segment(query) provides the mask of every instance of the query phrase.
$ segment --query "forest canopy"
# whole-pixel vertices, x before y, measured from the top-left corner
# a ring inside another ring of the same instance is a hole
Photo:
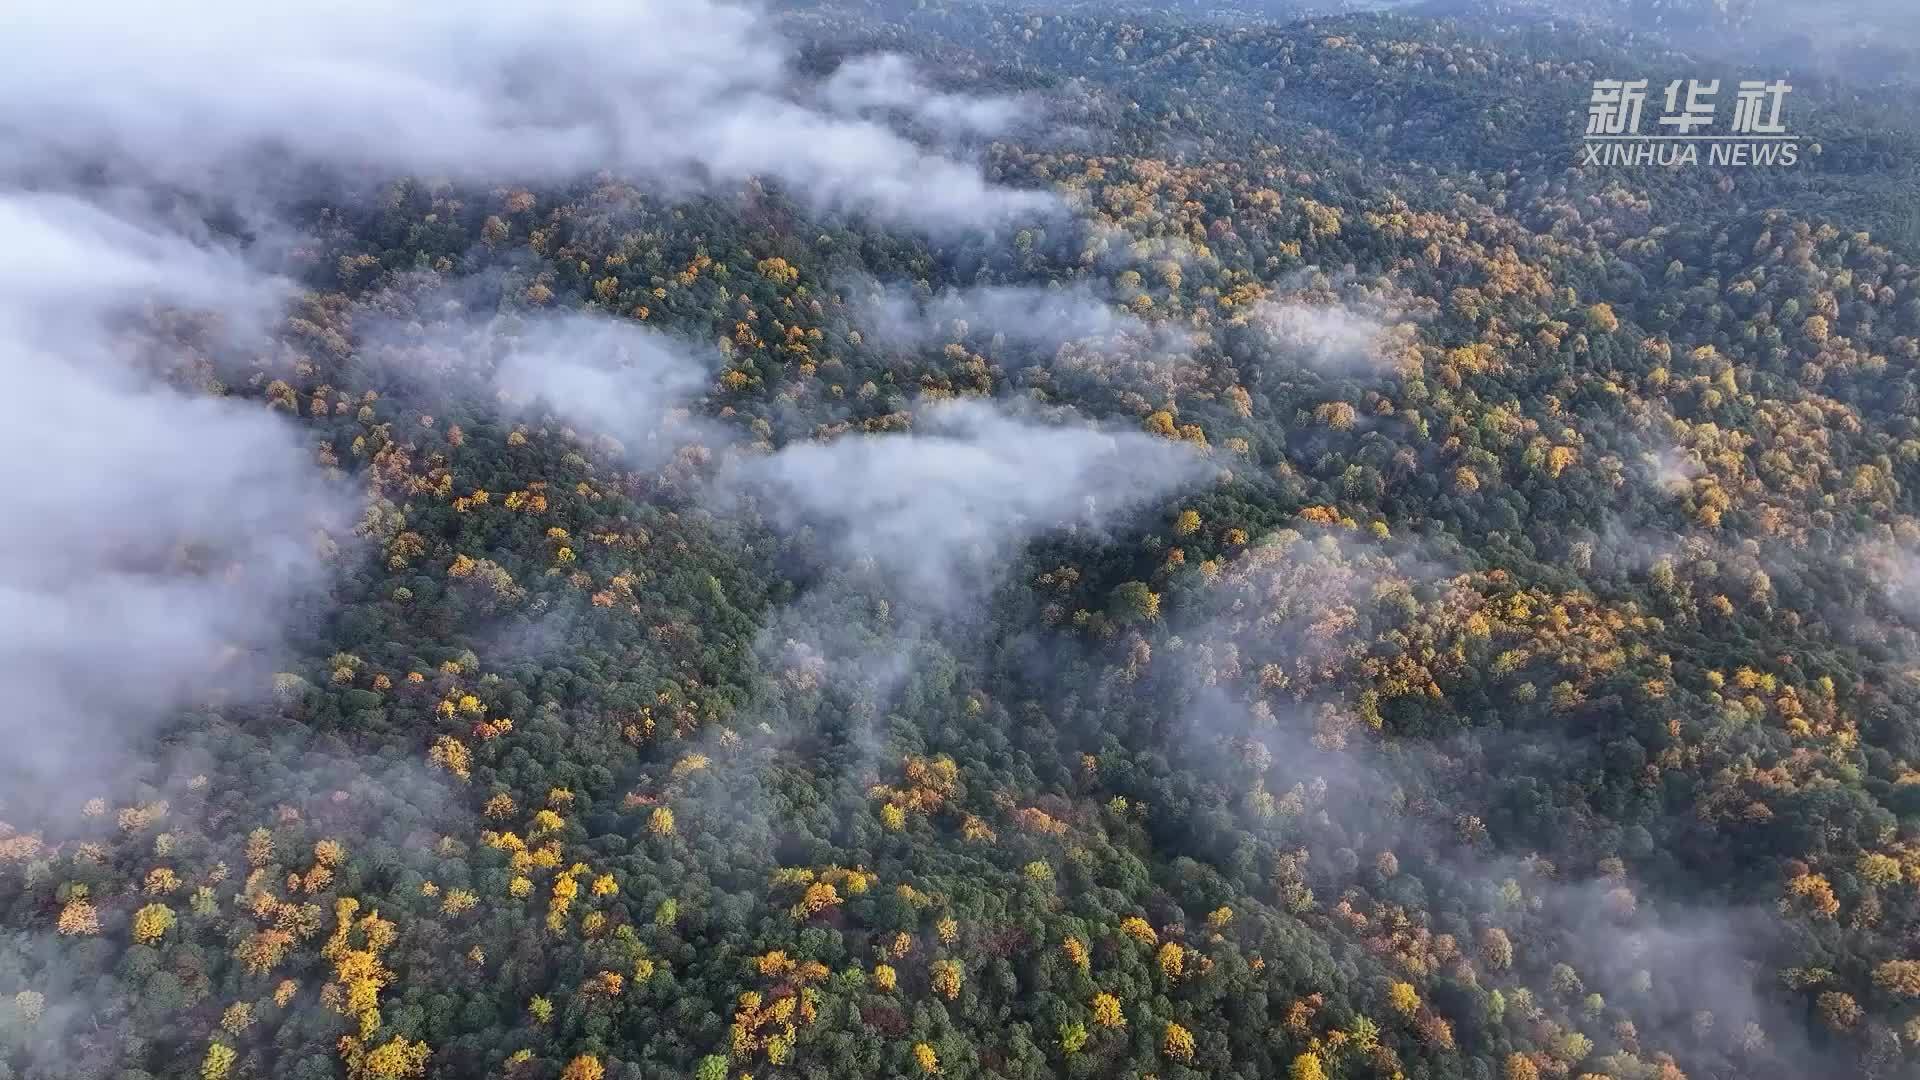
[[[1596,79],[1777,76],[1771,56],[1695,55],[1698,33],[1758,33],[1762,19],[1723,7],[1429,3],[1397,11],[868,0],[501,5],[110,5],[102,20],[47,6],[18,13],[0,86],[0,330],[14,499],[1,527],[0,1080],[876,1077],[1698,1078],[1913,1075],[1920,1056],[1920,108],[1897,45],[1823,38],[1788,101],[1805,152],[1794,168],[1583,166],[1577,151]]]

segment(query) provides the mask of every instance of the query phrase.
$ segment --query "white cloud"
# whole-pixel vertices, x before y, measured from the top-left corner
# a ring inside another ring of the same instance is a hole
[[[898,347],[914,347],[954,340],[963,332],[987,332],[1028,348],[1055,348],[1068,342],[1121,336],[1151,341],[1162,351],[1183,351],[1188,343],[1179,328],[1147,322],[1110,303],[1093,287],[1083,284],[1057,288],[1026,286],[989,286],[947,289],[921,297],[905,287],[865,283],[865,295],[856,295],[852,303],[863,326],[881,342]]]
[[[846,559],[873,564],[912,603],[943,610],[979,596],[1021,544],[1051,529],[1104,526],[1206,473],[1205,462],[1189,447],[1138,433],[1042,423],[982,402],[954,401],[922,410],[913,432],[847,436],[829,443],[796,444],[744,467],[742,481],[763,494],[766,510],[788,527],[810,526],[823,532]]]
[[[1281,358],[1318,370],[1342,373],[1376,371],[1388,366],[1382,354],[1384,326],[1377,320],[1345,306],[1269,300],[1258,302],[1247,319],[1270,335]]]
[[[319,579],[321,530],[345,524],[351,503],[326,480],[293,427],[260,407],[181,391],[165,382],[189,358],[184,350],[141,329],[137,314],[146,304],[178,305],[222,316],[229,341],[259,334],[281,285],[251,273],[233,254],[117,217],[98,207],[59,197],[0,193],[0,228],[10,239],[0,250],[0,366],[10,390],[0,407],[0,451],[14,468],[0,530],[0,674],[10,692],[0,731],[10,750],[6,779],[24,791],[86,766],[254,652],[272,646],[287,607]]]
[[[425,174],[487,183],[553,181],[614,169],[683,191],[770,177],[817,207],[865,211],[890,221],[938,229],[987,225],[1056,208],[1052,195],[991,186],[976,168],[910,141],[879,122],[810,105],[775,25],[759,9],[722,0],[584,0],[555,7],[429,0],[398,4],[351,0],[334,3],[119,3],[99,8],[28,7],[8,18],[9,63],[0,67],[0,125],[13,133],[0,168],[18,169],[62,158],[116,156],[142,176],[219,192],[240,190],[261,165],[284,153],[297,165]],[[1003,101],[931,92],[895,60],[860,60],[830,82],[829,100],[903,108],[927,121],[977,131],[1013,117]]]
[[[910,60],[894,53],[878,53],[846,60],[823,84],[820,94],[829,107],[840,113],[865,116],[901,113],[948,135],[995,135],[1011,132],[1033,117],[1031,104],[1013,96],[975,96],[937,91],[926,84]]]

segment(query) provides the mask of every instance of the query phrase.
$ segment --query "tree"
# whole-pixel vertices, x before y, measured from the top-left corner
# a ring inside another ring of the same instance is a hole
[[[89,936],[99,933],[100,925],[97,911],[91,903],[83,898],[75,898],[64,905],[57,919],[56,926],[59,934],[69,936]]]
[[[1078,1021],[1070,1021],[1061,1023],[1059,1030],[1059,1041],[1062,1052],[1068,1055],[1076,1054],[1084,1048],[1089,1038],[1088,1032],[1084,1024]]]
[[[210,1044],[200,1069],[202,1080],[223,1080],[228,1076],[237,1055],[233,1048],[223,1043],[215,1042]]]
[[[1881,964],[1874,969],[1873,976],[1875,983],[1884,991],[1902,997],[1920,997],[1920,961],[1908,960],[1892,960]]]
[[[795,919],[805,920],[839,905],[844,901],[836,888],[831,882],[814,882],[806,887],[800,900],[793,905],[791,912]]]
[[[1165,1028],[1162,1044],[1163,1053],[1168,1057],[1184,1064],[1191,1064],[1195,1051],[1195,1042],[1191,1032],[1180,1024],[1169,1022]]]
[[[364,1077],[374,1080],[402,1080],[423,1075],[430,1052],[425,1041],[411,1041],[397,1036],[361,1056],[358,1052],[348,1054],[349,1076],[355,1080]]]
[[[1084,973],[1090,971],[1090,957],[1085,943],[1078,937],[1068,936],[1062,943],[1062,950],[1070,963],[1078,970]]]
[[[922,1072],[928,1074],[938,1073],[940,1069],[938,1058],[935,1049],[930,1045],[922,1041],[913,1047],[913,1052],[917,1065]]]
[[[222,1015],[220,1026],[228,1035],[239,1036],[254,1022],[251,1003],[240,1002],[229,1006]]]
[[[457,739],[449,735],[439,735],[434,741],[429,751],[429,760],[432,765],[449,773],[463,781],[469,780],[471,775],[471,754],[467,747]]]
[[[1185,951],[1179,943],[1169,942],[1161,947],[1158,954],[1158,965],[1163,975],[1170,981],[1176,981],[1183,975]]]
[[[1514,955],[1512,943],[1505,931],[1495,927],[1489,927],[1480,934],[1480,950],[1481,956],[1488,969],[1494,971],[1504,971],[1511,967]]]
[[[1830,1030],[1840,1033],[1851,1031],[1860,1020],[1862,1011],[1852,996],[1841,991],[1827,991],[1818,995],[1815,1004],[1820,1017]]]
[[[1402,981],[1395,981],[1390,985],[1388,997],[1390,1006],[1397,1012],[1410,1018],[1421,1009],[1421,999],[1415,988],[1409,983]]]
[[[1115,620],[1124,624],[1152,622],[1159,618],[1160,606],[1160,597],[1143,582],[1131,581],[1117,586],[1110,595],[1109,611]]]
[[[264,974],[274,969],[282,960],[286,951],[294,942],[293,934],[285,930],[274,928],[255,932],[244,939],[238,948],[237,954],[249,974]]]
[[[1539,1080],[1540,1074],[1537,1065],[1527,1055],[1516,1052],[1508,1055],[1504,1063],[1503,1074],[1504,1080]]]
[[[155,904],[145,905],[135,913],[132,923],[132,933],[134,940],[142,944],[152,944],[165,935],[175,925],[175,914],[171,908],[163,904]]]
[[[1327,1080],[1326,1073],[1320,1056],[1312,1051],[1306,1051],[1296,1056],[1289,1067],[1288,1076],[1290,1080]]]
[[[566,1065],[561,1074],[561,1080],[603,1080],[605,1069],[599,1058],[590,1054],[582,1054],[574,1058]]]
[[[1881,853],[1868,853],[1862,855],[1858,861],[1857,869],[1862,878],[1877,887],[1883,887],[1896,884],[1902,880],[1904,870],[1899,860]]]
[[[948,959],[935,961],[931,969],[931,982],[934,990],[949,1000],[957,998],[962,987],[963,969],[959,962]]]
[[[1095,995],[1091,1004],[1094,1021],[1098,1026],[1109,1028],[1125,1027],[1126,1022],[1121,1010],[1121,1004],[1118,998],[1110,993],[1100,992]]]
[[[662,806],[654,808],[651,813],[648,824],[648,830],[651,835],[658,837],[669,837],[675,834],[675,818],[673,812],[670,808]]]

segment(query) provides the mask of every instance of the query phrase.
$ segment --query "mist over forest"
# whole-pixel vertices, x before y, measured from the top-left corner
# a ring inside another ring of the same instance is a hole
[[[1920,1076],[1920,29],[1908,5],[1874,0],[1457,0],[1096,4],[1065,0],[587,0],[562,6],[289,1],[13,11],[0,76],[0,445],[15,464],[0,557],[0,1080],[559,1080],[941,1078],[1652,1080]],[[1599,81],[1640,79],[1652,131],[1670,82],[1717,80],[1722,124],[1740,83],[1783,83],[1794,165],[1583,163]]]

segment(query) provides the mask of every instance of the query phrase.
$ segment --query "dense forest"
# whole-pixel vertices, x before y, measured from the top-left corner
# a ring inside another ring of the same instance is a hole
[[[597,2],[550,10],[353,1],[270,10],[113,7],[110,28],[54,8],[21,14],[0,98],[0,335],[14,499],[0,529],[7,757],[0,764],[0,1080],[992,1077],[1568,1080],[1920,1075],[1920,118],[1912,71],[1789,71],[1696,52],[1661,28],[1456,3],[1356,13],[920,0]],[[1781,78],[1803,154],[1796,167],[1583,167],[1577,152],[1595,79]]]

